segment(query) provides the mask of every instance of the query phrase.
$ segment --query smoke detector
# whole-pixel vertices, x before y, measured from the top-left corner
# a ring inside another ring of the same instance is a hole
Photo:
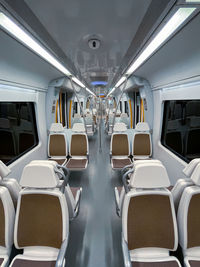
[[[100,40],[96,39],[90,39],[88,42],[88,44],[90,48],[91,49],[95,50],[99,49],[99,48],[101,44]]]

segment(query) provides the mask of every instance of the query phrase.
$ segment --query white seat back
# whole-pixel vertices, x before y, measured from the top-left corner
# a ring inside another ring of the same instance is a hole
[[[24,168],[20,182],[20,185],[25,188],[21,191],[19,196],[16,214],[14,234],[14,243],[17,248],[23,248],[25,250],[31,247],[34,247],[39,250],[43,247],[48,247],[58,252],[64,239],[67,237],[69,230],[69,218],[67,205],[65,195],[57,188],[59,184],[59,177],[55,172],[53,163],[51,164],[33,162],[29,164]]]
[[[111,138],[110,153],[112,156],[113,157],[119,157],[123,156],[124,157],[128,157],[130,154],[130,150],[128,137],[127,133],[123,133],[123,132],[121,133],[113,133]]]
[[[179,242],[183,250],[184,255],[190,257],[194,256],[199,257],[200,255],[200,235],[199,231],[200,223],[199,211],[200,201],[200,162],[196,167],[191,176],[191,179],[194,184],[193,186],[186,187],[181,197],[178,210],[178,217],[177,215],[179,230]]]
[[[53,123],[50,128],[50,133],[48,141],[48,156],[52,158],[58,158],[62,159],[63,158],[65,159],[68,153],[67,144],[67,140],[66,135],[64,131],[64,129],[61,123]]]
[[[135,132],[133,138],[133,144],[132,153],[134,158],[137,159],[148,159],[152,154],[152,145],[150,131],[148,124],[145,122],[141,122],[136,125]]]
[[[16,207],[19,194],[21,188],[19,184],[16,179],[10,178],[6,178],[11,172],[11,171],[8,166],[6,166],[1,160],[0,162],[0,186],[3,186],[7,188],[9,192],[13,202],[14,206],[15,207]]]
[[[151,251],[151,257],[159,254],[161,249],[167,256],[170,250],[176,250],[178,243],[177,226],[173,199],[170,191],[166,189],[170,184],[166,169],[161,162],[157,161],[150,163],[150,160],[145,163],[141,163],[135,164],[134,178],[132,180],[132,185],[133,189],[125,195],[122,212],[122,227],[124,240],[128,243],[128,247],[132,254],[130,255],[142,255],[148,257],[144,255],[149,255],[147,251]],[[145,249],[145,253],[143,254],[143,249]]]
[[[172,193],[174,201],[176,212],[178,209],[179,203],[183,192],[186,187],[194,185],[193,180],[192,182],[191,178],[190,178],[195,169],[198,164],[199,162],[200,164],[200,159],[198,158],[191,161],[190,162],[183,170],[184,175],[188,178],[183,178],[178,180],[172,190]]]

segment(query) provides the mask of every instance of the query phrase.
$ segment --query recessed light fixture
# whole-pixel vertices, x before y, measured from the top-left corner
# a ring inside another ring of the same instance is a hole
[[[57,69],[64,74],[68,76],[71,75],[67,68],[63,65],[52,55],[41,45],[35,40],[19,26],[12,20],[7,16],[4,13],[0,12],[0,26],[12,35],[26,46],[29,48],[45,60],[52,65]]]
[[[195,7],[181,7],[183,8],[179,8],[176,12],[163,27],[153,39],[149,44],[130,66],[126,73],[128,75],[130,75],[142,65],[159,47],[177,30],[187,19],[196,9]]]
[[[105,86],[109,83],[105,81],[94,81],[90,83],[94,86],[99,85],[104,85]]]

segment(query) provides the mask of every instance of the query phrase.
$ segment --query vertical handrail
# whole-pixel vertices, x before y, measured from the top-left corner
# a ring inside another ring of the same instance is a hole
[[[126,80],[125,80],[121,95],[120,96],[119,100],[116,107],[114,116],[113,120],[112,129],[112,134],[113,132],[115,121],[116,116],[119,105],[119,104],[124,93],[124,90],[126,87],[128,79],[126,77]]]
[[[102,135],[101,137],[102,134],[101,131],[102,133],[101,127],[102,129],[102,99],[100,99],[100,115],[99,130],[99,152],[102,152],[102,144],[101,139]]]
[[[87,131],[85,119],[83,109],[80,102],[77,94],[73,83],[72,76],[70,78],[70,83],[71,81],[72,88],[78,101],[78,103],[80,107],[81,113],[82,111],[83,118],[85,130],[86,134],[87,132]]]

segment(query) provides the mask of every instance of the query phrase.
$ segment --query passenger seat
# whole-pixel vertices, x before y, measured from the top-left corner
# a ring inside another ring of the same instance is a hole
[[[60,123],[52,123],[51,127],[50,128],[50,133],[48,143],[48,155],[50,160],[55,160],[58,164],[63,165],[65,165],[67,161],[68,150],[67,149],[67,140],[66,135],[64,131],[63,125]]]
[[[58,187],[59,183],[59,176],[56,174],[52,165],[40,164],[40,166],[32,164],[28,164],[23,170],[20,185],[24,188],[20,193],[16,213],[14,233],[14,243],[16,248],[23,249],[23,253],[16,256],[12,261],[10,266],[14,267],[31,266],[37,266],[48,267],[55,266],[56,262],[59,262],[59,266],[64,266],[64,255],[65,255],[68,243],[69,227],[69,218],[67,204],[65,196]]]
[[[88,140],[87,135],[85,132],[85,128],[83,124],[82,124],[76,123],[78,124],[74,124],[73,129],[72,128],[73,132],[71,138],[70,145],[70,149],[69,154],[70,158],[66,165],[67,168],[71,170],[82,170],[87,168],[88,162],[89,153],[87,152],[89,151],[88,144]]]
[[[16,179],[9,178],[5,178],[11,173],[11,171],[1,160],[0,163],[0,186],[3,186],[7,188],[9,192],[13,202],[15,209],[17,205],[17,202],[20,190],[21,190],[21,188],[19,184]]]
[[[147,159],[151,157],[152,153],[152,147],[151,136],[149,127],[148,123],[144,122],[140,122],[136,124],[135,132],[133,138],[133,147],[132,152],[134,159]]]
[[[70,220],[73,220],[78,215],[80,207],[80,202],[82,191],[82,187],[70,187],[68,181],[69,177],[65,177],[69,175],[69,173],[65,174],[63,170],[64,166],[58,165],[59,164],[55,161],[41,160],[34,160],[29,163],[31,164],[38,165],[38,167],[42,164],[52,165],[54,169],[54,171],[59,173],[61,175],[60,179],[63,178],[60,182],[58,186],[58,188],[62,188],[64,184],[64,190],[63,190],[65,194],[68,206],[68,208]],[[66,184],[66,180],[67,178],[67,182]]]
[[[150,164],[150,162],[136,165],[135,167],[134,178],[132,182],[133,189],[130,190],[126,195],[124,201],[122,215],[122,246],[125,266],[144,267],[176,267],[181,266],[178,260],[174,257],[169,255],[169,252],[177,250],[178,239],[176,218],[172,195],[170,191],[166,189],[170,184],[166,169],[161,163]]]
[[[10,195],[8,189],[0,186],[0,230],[0,266],[3,267],[7,267],[9,262],[9,258],[11,253],[13,242],[13,233],[14,227],[15,211],[14,206]]]
[[[114,133],[112,134],[110,147],[110,151],[111,163],[112,169],[121,169],[127,165],[130,165],[132,162],[130,158],[130,147],[129,142],[128,135],[126,132],[127,128],[125,124],[123,123],[116,123],[113,130],[114,130]]]
[[[180,244],[183,250],[184,262],[186,267],[196,267],[200,266],[200,221],[199,211],[200,207],[200,163],[199,163],[192,174],[191,179],[195,185],[193,186],[186,187],[182,195],[179,206],[178,211],[178,216],[179,236]]]
[[[191,176],[197,166],[200,162],[200,159],[198,158],[197,158],[193,160],[183,169],[183,173],[187,178],[178,179],[178,180],[172,189],[173,190],[171,190],[174,201],[174,203],[176,211],[178,210],[179,203],[183,192],[186,187],[194,185],[193,181],[191,180]]]

